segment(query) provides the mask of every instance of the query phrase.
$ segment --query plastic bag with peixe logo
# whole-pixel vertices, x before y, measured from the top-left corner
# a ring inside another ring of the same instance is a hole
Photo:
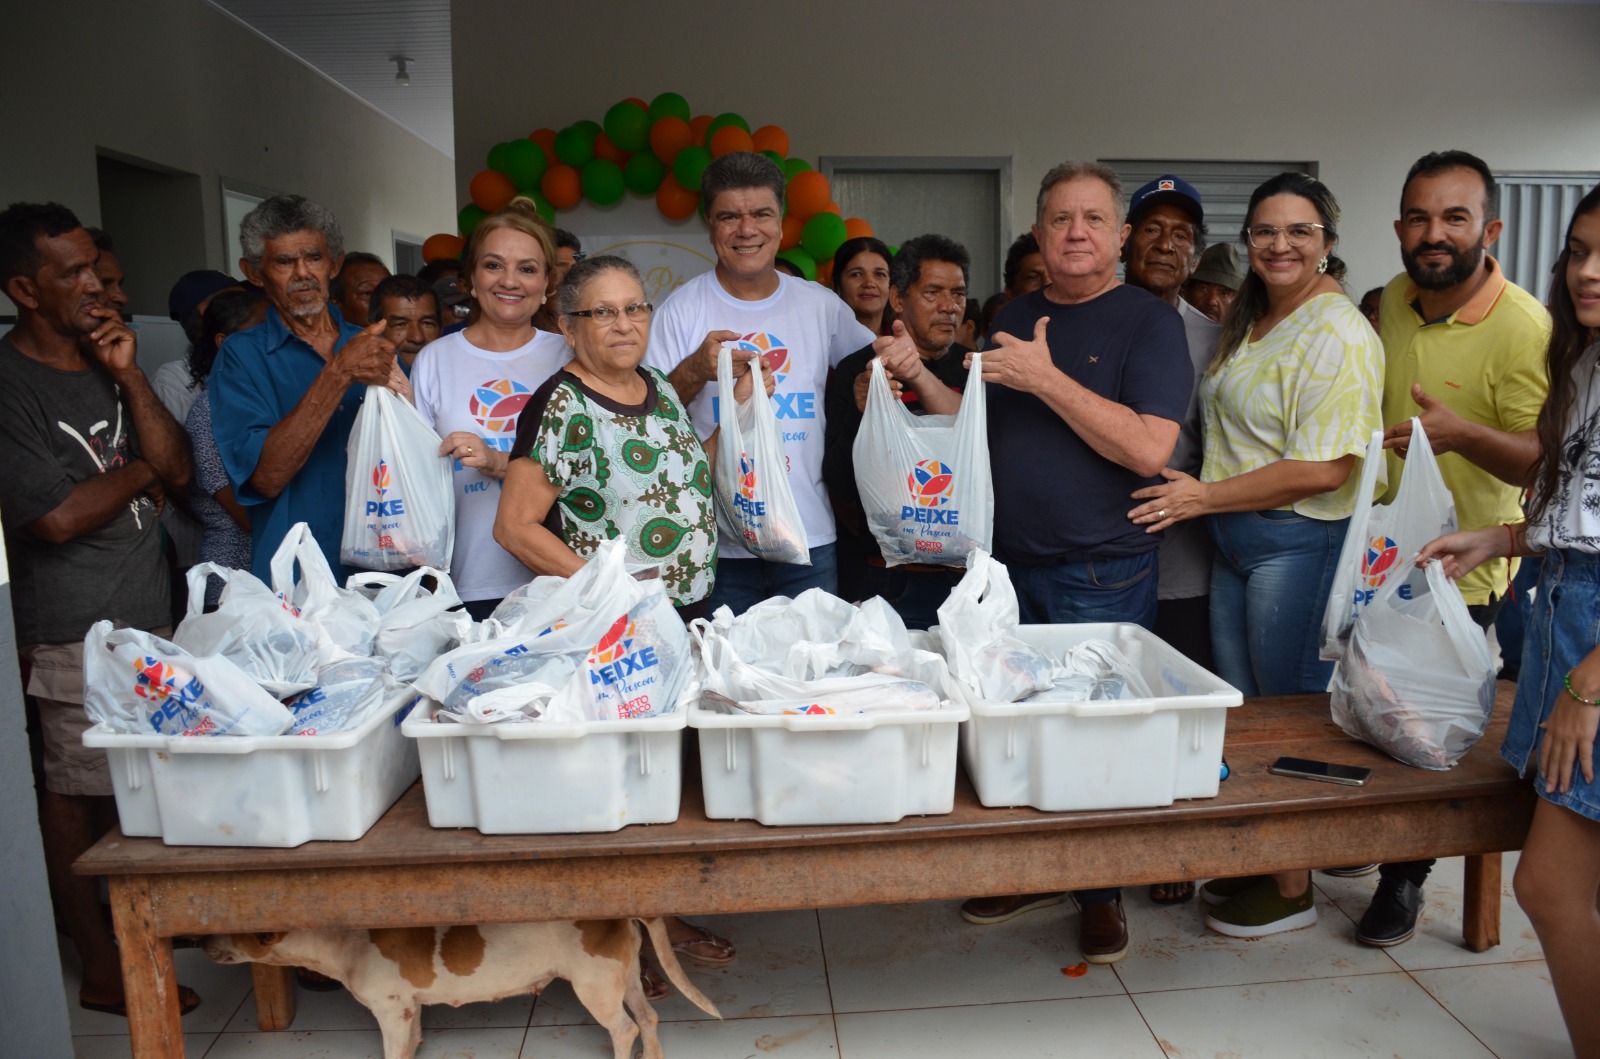
[[[741,403],[733,401],[734,383],[731,351],[725,344],[718,353],[718,421],[720,436],[713,471],[713,489],[719,530],[755,556],[773,562],[810,566],[808,537],[788,480],[788,466],[773,405],[762,380],[763,361],[759,356],[749,362],[755,375],[752,397]]]
[[[323,652],[319,665],[332,660],[341,652],[358,656],[372,655],[381,617],[375,605],[359,592],[339,587],[323,554],[307,524],[298,522],[289,531],[270,561],[271,588],[291,612],[319,627],[334,649]]]
[[[551,657],[564,656],[572,662],[572,674],[555,694],[530,693],[525,701],[541,720],[564,721],[624,720],[658,715],[672,711],[689,670],[689,637],[659,578],[637,579],[626,571],[626,544],[618,538],[604,542],[583,568],[553,590],[532,599],[509,635],[464,645],[436,659],[414,683],[417,690],[437,701],[456,721],[508,720],[516,710],[471,711],[471,701],[486,692],[551,680]]]
[[[460,607],[461,602],[448,573],[429,567],[422,567],[405,576],[376,572],[357,573],[346,580],[346,588],[370,599],[381,616],[375,640],[375,653],[388,663],[390,676],[401,682],[414,679],[434,659],[459,642],[459,626],[454,608]],[[431,591],[426,584],[429,580],[433,585]]]
[[[954,416],[915,416],[893,395],[882,362],[873,358],[865,413],[852,450],[856,481],[867,523],[888,566],[915,563],[963,567],[974,548],[992,549],[994,503],[980,354],[974,352],[959,412]]]
[[[410,403],[381,386],[368,386],[367,395],[353,425],[348,452],[346,501],[340,560],[349,567],[389,572],[423,566],[449,570],[455,534],[455,497],[451,458],[439,455],[441,439]]]
[[[250,675],[224,656],[195,656],[172,642],[136,629],[115,629],[110,621],[99,621],[86,635],[84,647],[85,709],[91,720],[121,734],[202,736],[274,736],[284,733],[295,721],[291,713]]]
[[[1394,577],[1403,577],[1398,598],[1407,599],[1426,591],[1423,572],[1408,562],[1429,541],[1457,529],[1454,499],[1443,479],[1419,417],[1414,419],[1402,477],[1394,498],[1387,506],[1374,503],[1378,473],[1384,462],[1381,431],[1374,431],[1362,469],[1357,502],[1336,567],[1321,630],[1320,656],[1336,662],[1343,654],[1356,617],[1372,603],[1383,586]]]

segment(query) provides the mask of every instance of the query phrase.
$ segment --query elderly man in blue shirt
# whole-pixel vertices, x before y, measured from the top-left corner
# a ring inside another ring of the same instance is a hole
[[[250,511],[254,574],[266,581],[271,556],[293,524],[306,521],[340,582],[348,573],[338,561],[345,503],[346,445],[367,384],[384,385],[410,396],[382,320],[364,329],[344,321],[329,299],[329,280],[338,273],[343,257],[343,237],[331,211],[298,195],[268,198],[241,221],[242,267],[251,281],[263,288],[272,307],[263,323],[226,339],[210,376],[213,430],[221,458],[239,502]]]

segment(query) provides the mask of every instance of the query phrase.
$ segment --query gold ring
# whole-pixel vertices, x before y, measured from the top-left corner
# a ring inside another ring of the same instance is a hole
[[[1157,512],[1157,516],[1158,520],[1163,520],[1167,517],[1167,512],[1163,509]]]
[[[473,449],[470,445],[465,451],[467,455],[473,454]]]

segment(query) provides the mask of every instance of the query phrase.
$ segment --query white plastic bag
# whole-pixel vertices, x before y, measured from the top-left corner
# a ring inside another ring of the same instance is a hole
[[[983,549],[974,549],[967,562],[967,572],[938,609],[937,633],[952,677],[969,691],[991,702],[1013,702],[1051,687],[1056,663],[1045,654],[1012,635],[1020,620],[1019,605],[1006,568]]]
[[[1336,667],[1331,688],[1332,718],[1346,734],[1374,745],[1404,763],[1427,769],[1444,770],[1453,766],[1482,736],[1494,706],[1496,669],[1483,632],[1471,619],[1458,588],[1445,574],[1439,562],[1422,567],[1426,591],[1406,597],[1401,593],[1402,579],[1390,579],[1355,621],[1345,654]]]
[[[994,502],[980,353],[974,352],[960,409],[956,415],[914,416],[891,391],[883,365],[876,357],[870,363],[870,380],[864,416],[852,448],[855,477],[866,519],[887,566],[916,563],[961,567],[975,548],[991,550]]]
[[[271,589],[300,617],[318,626],[335,647],[348,654],[363,656],[372,655],[380,616],[374,604],[360,593],[339,587],[319,546],[305,523],[297,523],[286,535],[270,562]],[[298,563],[300,578],[294,575]]]
[[[351,567],[390,572],[424,565],[448,571],[452,556],[455,526],[455,499],[451,457],[439,455],[441,439],[409,402],[379,385],[370,385],[351,430],[348,454],[346,503],[339,561]]]
[[[459,625],[453,611],[461,602],[448,573],[429,567],[422,567],[405,576],[375,572],[357,573],[347,580],[346,587],[370,599],[381,616],[374,643],[376,653],[388,662],[390,675],[397,681],[411,681],[434,659],[459,643]],[[437,586],[430,592],[422,583],[431,576]]]
[[[719,531],[755,556],[773,562],[810,565],[808,538],[789,484],[787,462],[771,398],[764,389],[761,358],[750,360],[755,383],[751,397],[741,404],[735,401],[731,351],[725,345],[719,352],[718,366],[720,435],[713,473],[713,487]]]
[[[383,659],[347,657],[323,666],[317,675],[317,684],[286,703],[295,720],[288,734],[299,735],[317,735],[359,727],[386,703],[389,692],[399,686],[386,675],[387,666]]]
[[[172,642],[136,629],[114,629],[110,621],[99,621],[86,635],[84,649],[85,709],[90,719],[123,734],[203,736],[275,736],[283,733],[293,724],[293,717],[283,705],[234,663],[220,656],[196,657]]]
[[[192,567],[187,574],[189,597],[186,616],[174,632],[172,642],[194,656],[225,656],[254,678],[276,699],[284,699],[315,686],[317,668],[324,658],[327,640],[319,627],[293,613],[271,589],[247,571],[232,569],[206,562]],[[214,575],[225,582],[217,611],[202,613],[208,576]]]
[[[1381,432],[1374,430],[1362,471],[1357,502],[1338,561],[1321,628],[1320,656],[1334,662],[1342,655],[1356,616],[1373,602],[1379,589],[1395,576],[1405,575],[1401,599],[1425,591],[1422,571],[1406,562],[1428,542],[1457,528],[1454,501],[1441,476],[1438,465],[1419,418],[1414,418],[1407,456],[1395,498],[1386,506],[1373,503],[1378,471],[1384,466]]]

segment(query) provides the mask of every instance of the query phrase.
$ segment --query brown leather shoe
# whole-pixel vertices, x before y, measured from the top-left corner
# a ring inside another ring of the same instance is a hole
[[[1110,964],[1126,956],[1129,946],[1129,938],[1121,896],[1111,902],[1087,905],[1081,908],[1079,934],[1080,953],[1087,963]]]
[[[1011,895],[970,899],[962,904],[960,912],[967,921],[980,925],[990,925],[1005,922],[1031,911],[1063,903],[1068,895],[1064,892],[1051,892],[1020,895]]]

